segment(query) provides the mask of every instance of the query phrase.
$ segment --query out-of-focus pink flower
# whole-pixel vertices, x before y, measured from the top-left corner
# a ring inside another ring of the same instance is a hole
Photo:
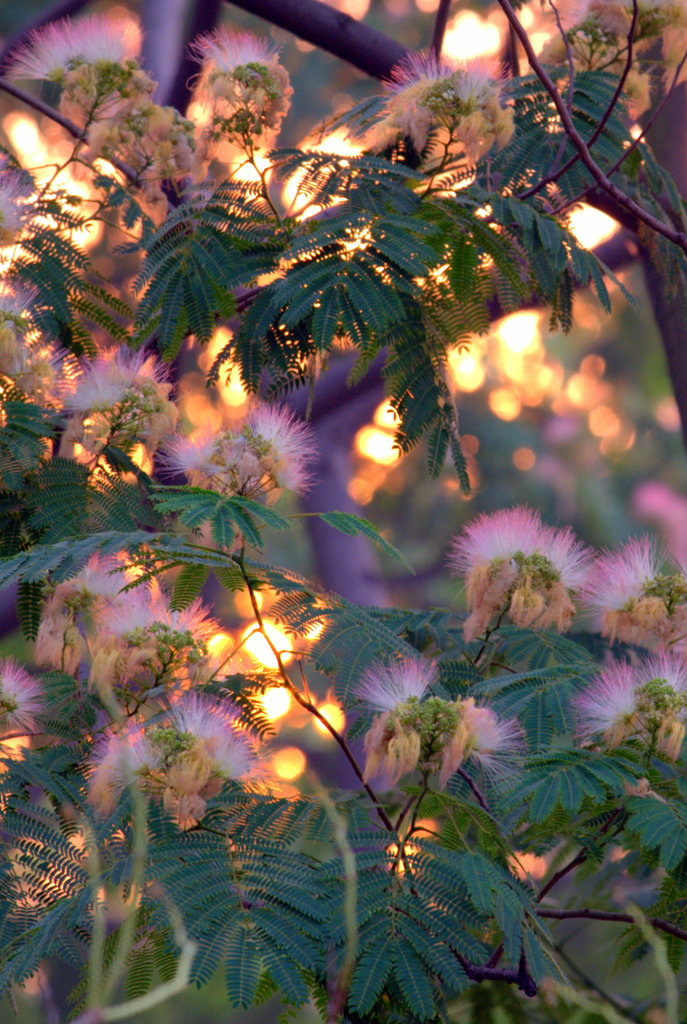
[[[653,521],[664,536],[667,546],[672,550],[687,550],[687,499],[665,484],[653,481],[646,481],[635,488],[632,497],[632,505],[635,513],[643,519]]]
[[[7,71],[9,77],[28,78],[61,82],[66,72],[81,64],[94,64],[99,61],[117,65],[136,56],[140,50],[141,34],[135,22],[131,19],[115,18],[99,14],[92,14],[76,20],[66,18],[51,23],[30,33],[26,43],[11,56]]]
[[[5,729],[11,732],[20,730],[29,732],[35,726],[36,718],[42,713],[44,706],[42,689],[38,682],[11,658],[0,660],[0,722]]]

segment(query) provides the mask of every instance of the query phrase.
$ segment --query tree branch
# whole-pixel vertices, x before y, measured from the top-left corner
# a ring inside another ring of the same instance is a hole
[[[55,122],[65,129],[74,139],[79,140],[84,138],[83,130],[48,104],[17,86],[6,78],[0,78],[0,90],[12,95],[23,103]],[[115,158],[107,160],[131,181],[136,181],[136,173],[130,166]]]
[[[572,919],[598,920],[633,924],[637,919],[630,914],[602,911],[586,908],[565,910],[549,909],[541,909],[537,911],[538,917],[563,920]],[[655,918],[647,918],[648,923],[657,930],[663,931],[687,942],[687,930],[686,930],[663,919],[654,917]]]
[[[395,66],[412,52],[397,42],[319,0],[301,0],[289,2],[282,0],[229,0],[230,3],[292,33],[298,37],[342,59],[377,79],[388,77]]]
[[[619,206],[627,211],[648,227],[665,237],[687,253],[687,233],[671,227],[644,209],[614,184],[595,162],[591,155],[587,144],[576,128],[564,101],[551,77],[537,58],[526,31],[520,22],[509,0],[497,0],[522,45],[532,69],[550,96],[566,133],[577,150],[581,161],[602,190],[610,196]]]
[[[445,32],[447,26],[448,16],[451,4],[451,0],[440,0],[434,24],[430,48],[430,53],[434,55],[438,61],[441,54]]]

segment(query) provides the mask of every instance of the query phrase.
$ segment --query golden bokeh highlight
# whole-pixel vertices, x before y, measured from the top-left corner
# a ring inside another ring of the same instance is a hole
[[[399,450],[394,445],[394,437],[392,433],[370,426],[360,428],[355,438],[355,447],[358,453],[382,465],[390,465],[399,459]]]
[[[457,348],[448,352],[448,367],[450,377],[455,388],[464,392],[473,392],[480,388],[486,379],[486,371],[478,354],[472,350],[461,350]]]
[[[291,651],[291,644],[285,633],[273,622],[264,618],[263,623],[264,635],[252,625],[247,628],[242,635],[243,646],[253,657],[265,667],[273,669],[278,667],[277,659],[267,638],[279,652],[283,664],[287,664],[293,660],[293,655]]]
[[[271,721],[275,721],[287,714],[291,707],[292,700],[288,690],[284,687],[275,686],[269,687],[259,696],[259,701],[267,718]]]
[[[305,770],[307,762],[306,757],[302,750],[296,747],[290,746],[281,749],[274,754],[272,760],[272,766],[275,773],[282,779],[289,781],[299,778]]]
[[[319,705],[318,710],[334,729],[338,732],[342,732],[345,727],[346,721],[344,713],[340,706],[334,702],[329,700]],[[313,720],[316,729],[321,733],[328,737],[333,738],[325,725],[315,718]]]
[[[598,210],[585,204],[581,204],[573,210],[569,217],[569,226],[572,233],[583,247],[591,249],[612,237],[620,229],[617,221]]]
[[[501,419],[508,421],[514,420],[520,413],[522,405],[521,400],[517,394],[512,390],[508,388],[499,388],[494,390],[490,393],[488,401],[492,412]]]
[[[469,10],[461,10],[449,23],[444,37],[442,53],[448,57],[459,60],[498,55],[502,44],[502,34],[496,19],[486,19]]]

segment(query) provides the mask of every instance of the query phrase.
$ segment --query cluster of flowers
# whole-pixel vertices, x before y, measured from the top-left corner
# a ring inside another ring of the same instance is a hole
[[[142,703],[150,690],[187,688],[194,683],[206,681],[216,669],[208,650],[208,642],[218,627],[198,600],[182,611],[173,610],[156,580],[136,587],[136,578],[124,569],[122,558],[95,555],[77,575],[55,586],[44,604],[36,644],[36,659],[39,664],[74,674],[84,662],[89,664],[89,683],[105,696],[114,691],[125,705]]]
[[[485,61],[455,62],[430,56],[412,55],[393,69],[390,80],[386,84],[387,93],[381,117],[368,132],[365,142],[372,151],[378,152],[397,142],[400,137],[409,137],[418,151],[423,152],[429,141],[432,150],[443,145],[447,154],[464,156],[473,164],[495,144],[500,149],[508,143],[514,130],[512,109],[502,106],[499,79]]]
[[[465,640],[470,643],[497,626],[506,616],[518,626],[567,630],[579,604],[595,613],[602,636],[659,651],[658,657],[635,665],[624,663],[604,671],[578,703],[584,732],[603,732],[607,742],[613,746],[632,733],[674,759],[678,755],[687,718],[687,557],[674,556],[668,574],[660,571],[665,560],[649,537],[633,538],[615,552],[606,552],[595,558],[574,536],[570,528],[562,530],[544,526],[535,511],[520,507],[477,517],[454,542],[450,558],[452,569],[465,578],[469,612],[464,627]]]
[[[366,759],[365,780],[381,772],[393,783],[404,774],[416,770],[427,776],[437,776],[437,785],[442,788],[465,760],[472,759],[493,775],[502,774],[511,767],[522,745],[522,733],[516,721],[499,719],[489,707],[477,705],[472,698],[451,701],[430,693],[437,680],[437,667],[430,662],[408,659],[390,664],[378,664],[367,670],[356,693],[365,705],[380,712],[365,738]]]
[[[214,32],[199,38],[191,47],[194,58],[202,65],[196,88],[196,96],[210,112],[210,126],[204,137],[204,157],[210,160],[219,141],[223,138],[252,148],[279,131],[283,119],[288,112],[293,91],[290,85],[288,73],[278,61],[278,47],[249,33],[231,33],[223,26]]]
[[[218,793],[227,779],[246,781],[257,778],[259,762],[252,737],[238,726],[238,713],[230,700],[205,697],[193,692],[193,688],[207,683],[221,670],[224,655],[213,653],[211,641],[219,626],[199,601],[180,611],[173,610],[156,580],[136,585],[136,577],[124,568],[124,556],[95,557],[77,575],[55,587],[45,602],[36,643],[36,662],[75,675],[88,673],[88,685],[98,691],[108,708],[114,702],[128,714],[127,725],[109,728],[92,755],[89,792],[90,800],[99,812],[108,814],[126,787],[139,784],[154,798],[162,798],[166,810],[185,828],[194,825],[204,812],[207,799]],[[0,710],[8,709],[7,726],[15,722],[24,726],[31,721],[33,695],[26,674],[12,665],[7,681],[0,679]],[[19,686],[12,680],[21,676],[21,704],[16,696]]]
[[[241,429],[210,430],[202,429],[187,437],[175,436],[164,447],[163,459],[171,471],[185,473],[191,484],[213,490],[226,496],[237,495],[253,498],[261,497],[272,503],[284,488],[300,494],[307,488],[310,477],[308,466],[315,456],[315,447],[311,429],[305,423],[297,421],[285,407],[258,405],[249,413]]]
[[[541,55],[542,61],[554,64],[568,63],[568,49],[577,70],[603,70],[620,75],[624,72],[628,53],[628,39],[633,24],[634,8],[633,0],[586,0],[581,4],[576,4],[564,37],[558,34],[548,43]],[[636,21],[633,36],[633,52],[636,57],[625,81],[624,89],[634,115],[638,117],[647,110],[651,102],[651,78],[653,68],[661,69],[666,85],[678,69],[687,50],[687,8],[681,0],[638,0]],[[683,66],[678,78],[687,76],[687,66]],[[657,60],[656,51],[660,48],[661,60]]]
[[[31,314],[31,308],[34,297],[32,293],[7,287],[0,284],[0,376],[8,379],[30,400],[42,405],[57,406],[69,382],[76,372],[76,361],[59,357],[56,346],[44,341],[34,325]]]
[[[133,171],[149,208],[163,217],[168,205],[161,182],[176,182],[201,173],[203,161],[211,158],[217,142],[223,137],[253,148],[265,143],[265,137],[277,131],[289,107],[292,92],[288,74],[278,61],[277,48],[249,33],[233,33],[224,27],[192,43],[192,53],[201,65],[197,91],[198,99],[211,110],[211,124],[199,147],[194,123],[172,107],[157,105],[152,98],[157,85],[139,65],[140,34],[134,22],[96,14],[77,20],[64,19],[32,32],[23,48],[12,57],[7,70],[10,76],[50,81],[61,87],[59,110],[83,131],[90,161],[98,157],[126,163]],[[3,223],[2,200],[0,196],[0,230],[14,231],[12,210]]]
[[[31,209],[30,201],[31,189],[27,186],[28,182],[26,176],[11,167],[9,157],[0,155],[0,247],[10,246],[15,243],[22,228],[29,218]]]
[[[189,693],[173,704],[145,728],[139,724],[130,724],[120,732],[110,731],[96,748],[93,756],[89,795],[91,801],[102,815],[110,813],[126,788],[136,784],[154,798],[161,798],[166,811],[177,818],[180,827],[186,829],[195,825],[205,812],[208,798],[218,795],[227,780],[256,785],[264,773],[253,736],[238,726],[238,714],[230,701]]]
[[[87,455],[97,457],[106,445],[111,444],[129,452],[135,444],[142,444],[151,456],[162,440],[173,432],[178,420],[178,409],[170,397],[171,387],[161,363],[153,356],[117,348],[104,353],[92,360],[82,362],[79,372],[63,399],[64,406],[69,415],[68,425],[62,437],[60,455],[72,456],[78,443]]]
[[[66,19],[52,23],[32,33],[24,47],[13,56],[8,69],[10,76],[50,81],[61,87],[59,111],[82,129],[93,159],[99,156],[126,161],[135,173],[148,203],[164,215],[167,204],[161,185],[162,180],[178,181],[196,170],[196,145],[194,124],[171,107],[161,107],[151,100],[157,84],[139,67],[140,34],[134,22],[100,15],[91,15],[76,21]]]

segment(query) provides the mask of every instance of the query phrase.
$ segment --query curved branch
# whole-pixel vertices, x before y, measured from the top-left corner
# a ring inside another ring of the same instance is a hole
[[[61,126],[77,141],[84,139],[84,130],[80,128],[72,121],[43,101],[27,92],[5,78],[0,78],[0,90],[12,95],[23,103]],[[136,180],[136,173],[129,165],[115,158],[111,158],[106,161],[114,166],[132,182]]]
[[[526,31],[520,22],[509,0],[497,0],[522,45],[532,69],[550,96],[562,124],[572,143],[578,151],[580,160],[603,191],[607,194],[622,208],[635,217],[639,221],[663,236],[687,253],[687,233],[671,227],[647,211],[616,186],[601,169],[592,157],[587,144],[576,128],[565,103],[555,84],[537,57],[532,46]]]
[[[636,918],[627,913],[601,911],[585,908],[567,910],[541,909],[537,911],[538,917],[563,920],[571,919],[598,920],[632,924],[636,922]],[[660,918],[655,917],[647,919],[648,923],[657,930],[663,931],[687,942],[687,930]]]

